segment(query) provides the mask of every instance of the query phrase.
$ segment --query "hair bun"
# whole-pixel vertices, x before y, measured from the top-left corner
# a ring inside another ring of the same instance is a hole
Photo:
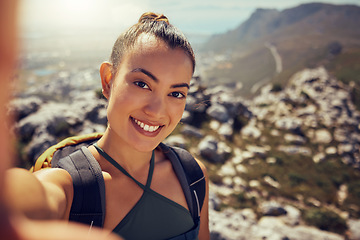
[[[157,14],[152,12],[146,12],[140,17],[139,22],[139,23],[143,23],[151,21],[155,21],[158,22],[163,21],[167,23],[168,24],[170,24],[168,19],[165,15],[161,14]]]

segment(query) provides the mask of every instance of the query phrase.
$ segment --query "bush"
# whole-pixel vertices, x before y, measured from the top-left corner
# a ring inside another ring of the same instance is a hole
[[[314,226],[322,230],[329,231],[337,233],[342,234],[348,229],[346,222],[346,221],[337,214],[331,211],[325,209],[319,208],[311,208],[304,213],[304,219],[307,224],[310,225]]]
[[[306,180],[301,174],[300,174],[293,172],[292,172],[288,174],[290,186],[293,187],[297,186],[307,181]]]

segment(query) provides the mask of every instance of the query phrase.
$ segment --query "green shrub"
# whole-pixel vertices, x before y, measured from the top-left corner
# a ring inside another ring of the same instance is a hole
[[[297,186],[301,184],[302,183],[306,182],[306,179],[300,174],[293,172],[292,172],[288,174],[289,180],[290,182],[289,183],[291,187]]]
[[[307,224],[310,225],[314,226],[322,230],[329,231],[337,233],[342,234],[346,231],[348,227],[347,226],[346,221],[337,214],[331,211],[325,209],[319,208],[312,208],[310,209],[305,211],[304,215],[304,219]]]

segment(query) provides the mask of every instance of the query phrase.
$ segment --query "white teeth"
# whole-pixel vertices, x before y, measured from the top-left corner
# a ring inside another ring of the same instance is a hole
[[[157,130],[160,126],[150,126],[141,122],[138,120],[134,119],[135,123],[139,125],[142,129],[149,132],[153,132]]]

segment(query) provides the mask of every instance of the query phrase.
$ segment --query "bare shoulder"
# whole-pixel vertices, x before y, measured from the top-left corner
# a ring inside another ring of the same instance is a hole
[[[33,173],[40,181],[52,182],[53,183],[63,185],[63,184],[67,185],[68,184],[72,184],[72,179],[70,175],[66,170],[58,168],[44,168],[46,169],[42,169]]]
[[[62,169],[50,168],[43,169],[32,173],[25,169],[21,168],[12,168],[6,171],[6,179],[11,180],[11,181],[16,179],[17,182],[21,182],[22,184],[31,185],[39,181],[44,182],[42,181],[57,183],[72,183],[72,180],[70,174],[66,171]]]

